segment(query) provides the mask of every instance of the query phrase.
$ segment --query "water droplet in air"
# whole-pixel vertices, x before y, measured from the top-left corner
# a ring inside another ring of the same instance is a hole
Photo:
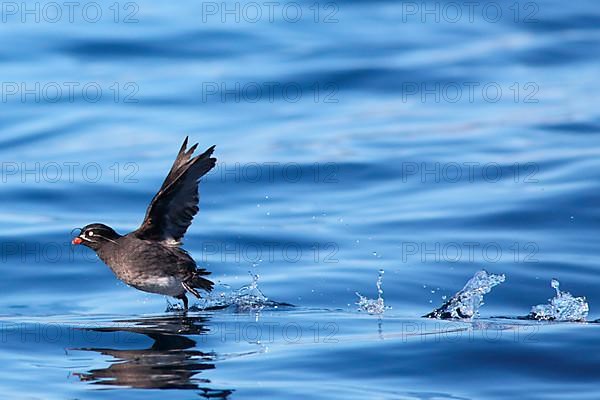
[[[380,315],[384,313],[386,309],[391,308],[386,306],[385,307],[383,296],[382,281],[384,270],[379,270],[379,275],[376,284],[378,295],[377,299],[369,299],[357,292],[356,293],[360,300],[356,303],[359,307],[359,311],[365,311],[371,314],[376,314]]]

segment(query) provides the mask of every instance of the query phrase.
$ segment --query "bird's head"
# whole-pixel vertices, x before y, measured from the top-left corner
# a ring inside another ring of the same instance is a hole
[[[98,249],[107,243],[112,243],[116,244],[116,240],[122,236],[106,225],[98,223],[93,223],[81,228],[79,233],[72,241],[73,246],[81,244],[94,250]]]

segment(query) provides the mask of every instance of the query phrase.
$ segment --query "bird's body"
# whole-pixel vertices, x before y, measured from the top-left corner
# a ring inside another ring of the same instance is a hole
[[[198,209],[198,180],[215,166],[216,159],[211,157],[214,146],[202,154],[192,158],[196,145],[187,150],[187,137],[174,163],[160,190],[151,201],[142,224],[137,230],[122,236],[106,225],[96,223],[85,226],[74,240],[72,244],[82,244],[94,250],[102,261],[108,265],[118,278],[127,284],[142,291],[175,297],[183,301],[187,310],[187,291],[200,298],[197,289],[211,291],[214,283],[203,277],[211,273],[203,269],[197,267],[195,261],[180,245],[184,235]]]
[[[182,284],[189,282],[191,286],[203,275],[209,275],[205,270],[198,269],[194,260],[186,251],[177,246],[166,246],[161,243],[137,238],[134,232],[115,239],[115,243],[109,242],[96,252],[103,262],[108,265],[118,278],[127,284],[142,291],[176,297],[181,297],[186,291]],[[212,283],[204,278],[205,283],[196,287],[211,291]]]

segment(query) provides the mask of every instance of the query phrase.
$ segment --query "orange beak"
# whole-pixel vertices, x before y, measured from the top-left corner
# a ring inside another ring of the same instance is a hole
[[[81,238],[77,237],[73,239],[72,242],[73,245],[78,245],[82,243],[83,242]]]

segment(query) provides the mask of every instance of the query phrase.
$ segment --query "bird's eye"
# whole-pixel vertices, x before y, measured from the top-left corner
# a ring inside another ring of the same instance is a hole
[[[90,237],[94,235],[94,232],[93,231],[89,231],[88,233],[88,237],[89,235]]]

